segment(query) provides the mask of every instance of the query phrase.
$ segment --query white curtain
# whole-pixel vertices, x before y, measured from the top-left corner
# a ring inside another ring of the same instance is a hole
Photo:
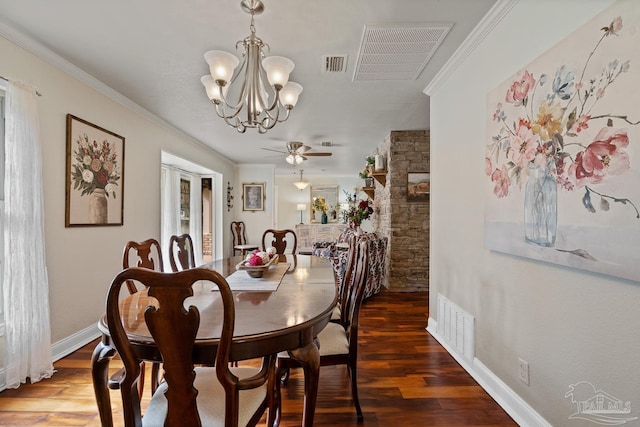
[[[32,383],[51,376],[54,372],[52,361],[50,330],[49,291],[45,252],[41,145],[35,88],[24,83],[9,82],[6,101],[5,169],[5,201],[4,242],[3,300],[6,328],[5,371],[7,388],[16,388],[28,378]]]
[[[194,174],[191,175],[190,196],[190,232],[194,247],[194,256],[196,265],[200,265],[203,263],[202,256],[202,178],[198,175]]]
[[[180,172],[173,168],[162,166],[161,199],[161,222],[162,226],[161,233],[161,246],[163,253],[164,267],[166,271],[171,271],[168,249],[169,247],[169,240],[172,235],[180,235]]]

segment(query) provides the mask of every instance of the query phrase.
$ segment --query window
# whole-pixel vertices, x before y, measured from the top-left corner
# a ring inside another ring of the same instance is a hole
[[[5,145],[4,141],[5,121],[5,90],[6,88],[4,80],[0,79],[0,349],[4,349],[4,345],[5,325],[3,309],[3,289],[2,282],[4,263],[4,240],[3,236],[4,230],[4,175],[5,171],[4,160],[4,153]]]

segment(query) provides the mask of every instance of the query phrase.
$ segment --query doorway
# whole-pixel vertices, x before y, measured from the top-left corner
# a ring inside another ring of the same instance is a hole
[[[221,247],[216,240],[221,238],[221,233],[215,233],[214,230],[221,230],[220,218],[216,213],[217,206],[221,206],[222,200],[220,195],[215,191],[216,181],[221,179],[221,175],[209,169],[166,152],[162,152],[161,199],[161,245],[164,251],[168,251],[170,235],[190,234],[193,241],[196,264],[199,265],[216,259],[216,247]],[[168,253],[164,253],[165,259],[168,259]]]

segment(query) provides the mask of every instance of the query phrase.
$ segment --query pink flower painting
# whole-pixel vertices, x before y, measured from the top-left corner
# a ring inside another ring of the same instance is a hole
[[[485,246],[491,249],[640,281],[640,253],[636,250],[640,236],[640,110],[637,99],[640,89],[640,34],[636,29],[640,23],[640,10],[631,2],[619,2],[611,6],[498,86],[487,95],[487,131],[484,172],[488,179],[485,213]]]

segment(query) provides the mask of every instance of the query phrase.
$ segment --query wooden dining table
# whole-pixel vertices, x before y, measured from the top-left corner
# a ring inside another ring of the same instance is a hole
[[[305,391],[303,415],[303,425],[310,427],[313,423],[317,394],[320,360],[316,337],[329,321],[333,309],[337,301],[336,286],[332,268],[327,259],[305,255],[286,254],[278,261],[290,263],[289,268],[275,291],[256,291],[248,290],[234,291],[235,319],[234,337],[230,353],[230,361],[240,361],[285,351],[301,363],[304,371]],[[200,326],[195,343],[193,360],[195,364],[209,364],[214,360],[219,340],[220,301],[218,293],[211,290],[211,286],[193,284],[194,295],[185,302],[196,306],[200,312]],[[161,357],[144,323],[144,310],[150,303],[145,289],[120,300],[123,323],[136,352],[142,361],[161,361]],[[115,356],[116,351],[112,344],[105,315],[97,323],[103,337],[92,354],[92,373],[94,389],[102,426],[111,426],[113,421],[108,386],[108,369],[110,360]],[[215,270],[227,277],[234,273],[242,257],[230,257],[203,265],[203,267]]]

